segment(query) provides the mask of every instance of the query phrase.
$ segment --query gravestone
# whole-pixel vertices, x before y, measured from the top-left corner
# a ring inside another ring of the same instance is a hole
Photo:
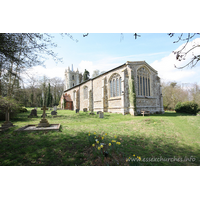
[[[37,110],[37,107],[33,108]]]
[[[76,109],[76,113],[79,113],[79,109]]]
[[[52,111],[51,113],[52,117],[53,115],[57,115],[57,112],[56,111]]]
[[[52,108],[49,109],[52,110]]]
[[[104,113],[102,112],[99,113],[99,118],[104,118]]]
[[[37,114],[37,110],[36,109],[32,109],[30,115],[29,114],[28,118],[32,117],[36,116],[34,117],[38,117]]]
[[[101,113],[103,111],[97,111],[97,114]]]
[[[95,113],[93,112],[88,113],[91,115],[95,115]]]
[[[45,114],[46,110],[47,110],[49,109],[45,107],[47,106],[42,106],[44,107],[40,109],[43,110],[43,114],[42,115],[43,117],[37,127],[49,127],[50,125],[47,120],[46,118],[45,120],[46,112]]]
[[[10,127],[15,126],[11,123],[13,122],[8,121],[10,120],[10,115],[9,117],[10,114],[8,110],[6,110],[5,116],[5,120],[6,120],[2,125],[0,129],[1,130],[3,131],[4,130],[8,129]]]
[[[57,106],[54,106],[54,110],[56,113],[57,109]]]
[[[87,112],[87,108],[83,108],[83,112]]]

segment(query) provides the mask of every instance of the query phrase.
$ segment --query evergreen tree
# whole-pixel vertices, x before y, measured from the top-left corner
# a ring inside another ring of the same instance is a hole
[[[85,69],[84,73],[83,74],[83,82],[89,79],[90,73]]]

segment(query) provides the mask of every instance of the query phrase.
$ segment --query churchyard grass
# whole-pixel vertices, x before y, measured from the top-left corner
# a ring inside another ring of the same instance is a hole
[[[52,118],[50,109],[47,112],[47,119],[50,124],[61,124],[61,132],[48,131],[26,132],[14,132],[14,130],[29,124],[38,124],[41,118],[42,110],[38,109],[38,118],[27,118],[32,108],[28,108],[28,113],[19,113],[14,120],[11,120],[16,126],[0,134],[0,165],[23,166],[58,166],[62,165],[67,166],[120,165],[165,166],[196,166],[200,165],[200,116],[195,116],[171,112],[167,112],[161,115],[139,116],[134,117],[130,115],[125,115],[109,113],[104,113],[104,118],[99,119],[98,115],[90,115],[86,112],[75,113],[75,111],[63,110],[58,110],[58,115]],[[89,139],[95,134],[100,143],[98,144]],[[98,149],[101,142],[107,144],[99,150]],[[117,146],[117,150],[113,148],[111,152],[110,142],[112,147]],[[120,143],[119,145],[113,143],[112,140]],[[105,158],[105,152],[109,155]],[[137,158],[137,162],[132,160]],[[1,120],[0,125],[4,122]]]

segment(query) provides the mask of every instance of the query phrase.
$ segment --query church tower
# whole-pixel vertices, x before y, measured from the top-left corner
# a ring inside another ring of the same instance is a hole
[[[68,67],[65,71],[65,90],[66,90],[75,86],[79,84],[79,73],[78,68],[76,72],[73,70],[73,63],[70,71],[70,67]]]

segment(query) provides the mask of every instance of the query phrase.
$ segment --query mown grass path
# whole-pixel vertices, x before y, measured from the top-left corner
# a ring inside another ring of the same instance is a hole
[[[200,165],[200,117],[183,114],[177,114],[172,112],[168,112],[162,115],[138,116],[134,117],[130,115],[124,115],[119,114],[105,113],[103,119],[98,118],[98,115],[90,115],[81,111],[78,115],[74,111],[58,110],[58,117],[52,118],[50,114],[51,111],[47,111],[48,119],[49,123],[60,123],[62,126],[62,132],[47,132],[43,131],[39,132],[14,132],[14,130],[19,128],[28,124],[38,124],[41,118],[42,111],[38,108],[38,118],[26,118],[30,113],[31,107],[27,113],[20,113],[12,122],[17,126],[5,132],[0,134],[0,165],[46,166],[73,165],[130,165],[135,164],[135,162],[130,162],[131,159],[137,156],[141,157],[141,161],[136,163],[139,165],[167,166],[186,165]],[[108,144],[113,138],[121,143],[118,147],[118,154],[114,151],[110,157],[110,162],[99,159],[98,149],[94,151],[94,147],[89,144],[88,137],[89,131],[91,135],[95,132],[98,137],[106,134],[104,142]],[[193,160],[188,161],[184,161],[185,158],[191,158],[192,155]],[[166,160],[165,159],[175,158],[180,160]],[[0,121],[0,125],[4,122]],[[130,156],[129,162],[127,160]],[[146,160],[153,159],[150,161]]]

